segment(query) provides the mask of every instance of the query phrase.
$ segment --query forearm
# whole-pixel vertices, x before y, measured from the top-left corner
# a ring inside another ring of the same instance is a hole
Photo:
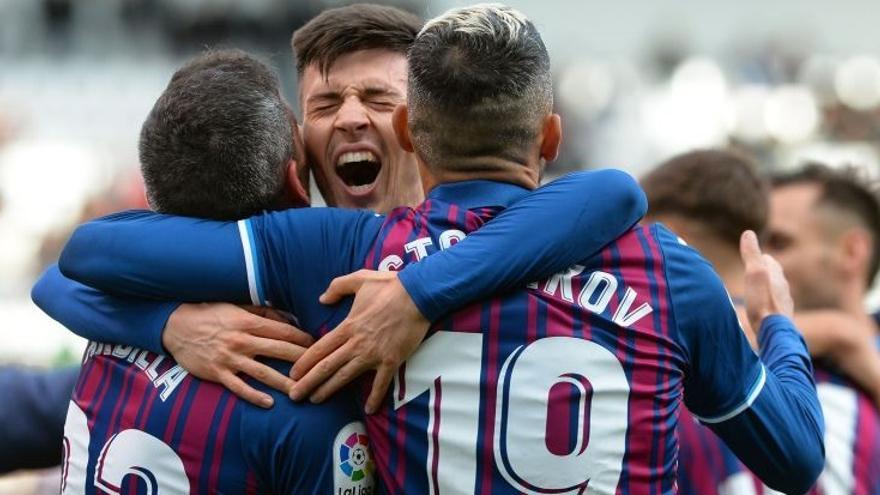
[[[36,305],[54,319],[76,334],[90,340],[135,346],[157,353],[164,353],[162,342],[163,329],[171,313],[178,307],[179,303],[112,296],[64,277],[58,269],[57,264],[48,268],[32,289],[31,296]]]
[[[59,265],[61,272],[69,278],[110,293],[136,297],[190,301],[211,301],[250,302],[247,271],[244,262],[242,242],[238,225],[234,222],[217,222],[145,212],[124,212],[87,223],[77,228],[62,253]]]
[[[629,229],[642,218],[647,208],[646,197],[633,178],[624,172],[609,170],[573,173],[544,186],[512,206],[486,225],[451,248],[408,266],[399,274],[401,281],[421,312],[430,320],[436,320],[444,314],[479,298],[550,276],[596,253]]]
[[[753,403],[738,414],[728,420],[710,425],[746,465],[770,487],[788,493],[805,493],[813,484],[824,466],[824,421],[814,385],[810,359],[802,339],[790,320],[781,316],[771,316],[764,321],[760,335],[761,356],[765,367],[765,380]]]

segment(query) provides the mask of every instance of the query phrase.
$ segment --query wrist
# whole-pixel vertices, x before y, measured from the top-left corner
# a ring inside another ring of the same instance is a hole
[[[185,319],[189,309],[188,304],[182,304],[170,314],[161,333],[161,343],[167,354],[172,356],[181,348],[182,342],[178,328],[180,328],[180,320]]]

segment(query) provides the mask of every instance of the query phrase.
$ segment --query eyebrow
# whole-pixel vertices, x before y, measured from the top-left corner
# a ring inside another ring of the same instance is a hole
[[[361,88],[360,92],[363,96],[370,97],[390,95],[396,97],[404,97],[401,93],[395,89],[385,84],[383,84],[368,82]],[[327,90],[309,97],[307,102],[327,100],[335,100],[341,97],[340,91],[336,90]]]

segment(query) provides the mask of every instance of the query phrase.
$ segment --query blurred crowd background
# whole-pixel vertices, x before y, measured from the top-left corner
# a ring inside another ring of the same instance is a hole
[[[880,3],[864,0],[696,1],[508,0],[535,20],[548,46],[555,68],[557,107],[565,126],[564,152],[551,170],[557,173],[583,168],[620,167],[638,176],[671,155],[694,147],[733,146],[753,155],[765,171],[784,169],[811,158],[833,165],[856,164],[877,176],[880,159],[880,39],[876,27]],[[45,266],[54,261],[70,230],[81,221],[121,209],[145,206],[137,161],[137,142],[140,125],[176,67],[204,47],[239,47],[262,55],[278,69],[288,99],[296,106],[296,76],[289,46],[291,32],[321,10],[344,2],[329,0],[0,0],[0,329],[0,362],[52,366],[76,362],[84,344],[38,311],[27,297],[31,285]],[[430,17],[467,2],[443,0],[401,0],[387,3]],[[867,307],[876,307],[876,294]]]

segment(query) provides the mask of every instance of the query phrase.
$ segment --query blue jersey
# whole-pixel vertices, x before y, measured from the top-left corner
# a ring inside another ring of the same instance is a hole
[[[516,267],[512,274],[551,272],[559,268],[560,264],[596,250],[637,221],[645,211],[644,197],[631,178],[617,171],[602,171],[573,175],[557,182],[524,199],[508,213],[511,220],[499,219],[495,230],[501,240],[512,238],[516,243],[520,234],[546,222],[556,213],[542,210],[548,202],[572,203],[576,199],[582,204],[581,211],[574,210],[570,222],[556,222],[557,230],[547,229],[548,236],[557,235],[561,241],[556,249],[524,249],[518,259],[513,260]],[[159,377],[170,370],[180,373],[180,368],[162,356],[141,351],[134,346],[161,352],[161,330],[167,317],[178,304],[144,300],[127,297],[114,297],[64,278],[56,267],[51,267],[43,276],[33,290],[34,301],[51,315],[82,336],[93,338],[103,338],[125,342],[128,346],[117,346],[121,350],[129,350],[136,355],[143,353],[148,359],[160,362],[167,368]],[[274,434],[270,435],[244,435],[250,439],[244,446],[259,444],[263,450],[264,463],[255,462],[256,479],[262,482],[262,491],[285,482],[315,483],[316,489],[321,490],[324,485],[314,476],[296,476],[293,470],[279,470],[273,475],[259,475],[269,459],[318,474],[324,457],[318,454],[304,461],[296,456],[308,442],[290,435]],[[335,449],[336,460],[333,478],[336,485],[348,483],[368,494],[369,456],[365,457],[366,436],[353,433],[335,441],[345,440],[346,446]],[[121,421],[125,416],[116,416],[120,400],[137,405],[125,407],[142,412],[142,402],[128,397],[116,381],[111,380],[108,389],[112,400],[97,403],[79,398],[88,391],[78,390],[76,410],[88,415],[99,430],[112,432],[145,426]],[[253,488],[254,474],[234,459],[240,445],[237,438],[227,443],[231,458],[224,458],[223,470],[213,470],[207,490],[213,491],[219,481],[228,493]],[[178,442],[190,456],[182,456],[189,475],[198,479],[199,463],[209,461],[191,454],[202,450],[191,445],[204,445],[204,436],[196,434]],[[132,369],[131,364],[99,352],[86,363],[91,371],[93,360],[119,374],[130,374],[133,380],[146,380]],[[314,429],[299,427],[298,434],[322,450],[320,440],[334,430],[331,423]],[[306,328],[319,331],[322,317],[316,317],[305,308],[286,306],[303,314],[300,322]],[[157,423],[180,421],[181,413],[172,416],[163,408],[152,409],[153,400],[147,414]],[[458,264],[469,264],[482,251],[465,248],[456,251]],[[582,224],[588,206],[611,225]],[[368,227],[371,223],[378,229],[382,220],[371,214],[345,212],[351,217],[357,217]],[[194,401],[185,403],[183,417],[189,417],[188,410],[211,408],[211,404]],[[461,291],[461,297],[473,297],[482,290],[478,282]],[[220,387],[194,380],[195,386],[218,393]],[[343,273],[350,271],[343,256],[336,270]],[[486,246],[494,244],[492,229],[487,229]],[[250,282],[259,279],[259,271],[249,270]],[[260,418],[261,423],[284,415],[280,413]],[[106,427],[108,415],[121,420]],[[181,373],[181,383],[189,384],[193,379]],[[110,353],[111,345],[93,344],[92,351],[96,345]],[[192,487],[193,492],[205,490],[200,482]],[[249,295],[252,301],[261,301],[257,291]],[[288,432],[297,421],[285,421]],[[251,247],[248,241],[250,233],[242,237],[245,246]],[[276,402],[290,408],[289,402],[280,398]],[[494,285],[504,279],[487,279]],[[319,227],[314,232],[318,235],[326,235]],[[335,212],[326,210],[332,222]],[[568,235],[570,230],[579,231],[580,235]],[[602,188],[609,188],[610,194],[602,194]],[[72,459],[83,461],[82,453]],[[233,428],[230,433],[234,436],[239,429]],[[270,437],[272,442],[257,442]],[[531,214],[532,209],[544,214]],[[245,235],[249,229],[239,229]],[[265,455],[266,450],[272,451],[272,455]]]
[[[825,447],[829,454],[825,467],[816,484],[810,491],[809,495],[880,495],[880,413],[867,394],[827,363],[817,363],[814,373],[819,398],[826,420]],[[679,472],[680,492],[689,495],[773,495],[777,493],[763,485],[718,437],[701,425],[690,422],[685,410],[678,430],[681,441],[681,460]]]
[[[399,378],[385,414],[370,418],[368,425],[377,453],[377,464],[388,489],[395,493],[456,493],[525,491],[541,493],[579,493],[586,487],[597,493],[674,493],[675,421],[682,388],[688,389],[688,405],[775,485],[796,491],[817,474],[822,461],[822,424],[805,347],[791,323],[783,317],[768,318],[761,333],[764,367],[745,341],[723,287],[706,262],[662,227],[632,230],[598,256],[573,258],[568,264],[582,262],[526,291],[522,289],[492,301],[445,319],[401,373],[422,370],[408,379]],[[447,273],[431,268],[453,252],[493,226],[492,221],[472,236],[466,235],[525,194],[519,187],[482,181],[437,186],[420,208],[395,210],[386,220],[364,213],[333,210],[272,213],[235,224],[139,214],[106,219],[78,229],[61,258],[65,274],[104,289],[140,296],[167,296],[197,300],[249,300],[294,310],[307,327],[329,329],[344,316],[345,307],[325,308],[314,302],[332,278],[365,265],[402,271],[400,276],[422,311],[434,320],[444,315],[442,301],[456,299],[456,291],[426,298],[416,287],[454,287],[461,271]],[[516,280],[506,259],[517,257],[515,252],[487,253],[498,258],[493,279]],[[447,378],[448,389],[436,374],[447,358],[436,347],[465,357]],[[549,223],[522,235],[522,243],[542,243],[539,232],[553,228]],[[563,203],[559,217],[580,215]],[[760,433],[770,428],[782,434],[768,438]],[[551,470],[533,459],[553,462]]]
[[[267,411],[240,400],[220,385],[195,379],[169,358],[129,346],[91,342],[86,350],[81,374],[69,406],[64,432],[64,455],[62,475],[62,493],[154,493],[167,494],[208,493],[243,494],[270,493],[375,493],[373,469],[366,433],[356,403],[347,395],[338,395],[323,405],[295,404],[273,391],[277,405]]]

